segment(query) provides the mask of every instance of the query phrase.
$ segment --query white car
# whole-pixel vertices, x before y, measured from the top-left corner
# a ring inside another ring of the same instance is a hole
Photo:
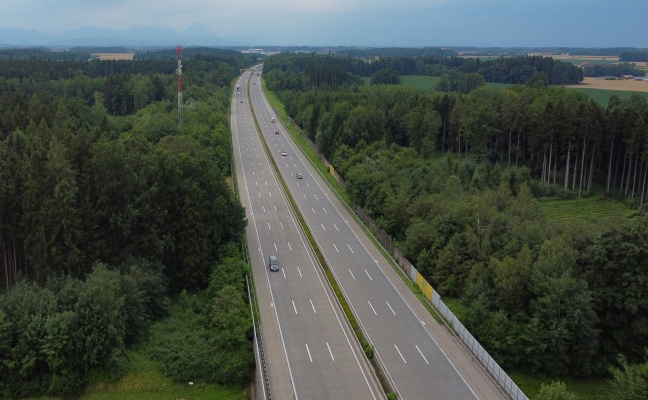
[[[302,179],[302,175],[301,173],[297,173],[296,176],[297,179]]]
[[[282,156],[287,156],[287,151],[283,150],[281,153]]]

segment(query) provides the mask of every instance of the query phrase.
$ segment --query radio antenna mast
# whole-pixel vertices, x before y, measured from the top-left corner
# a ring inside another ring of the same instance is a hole
[[[183,121],[183,105],[182,82],[182,47],[178,45],[177,50],[177,65],[178,87],[178,125],[182,125]]]

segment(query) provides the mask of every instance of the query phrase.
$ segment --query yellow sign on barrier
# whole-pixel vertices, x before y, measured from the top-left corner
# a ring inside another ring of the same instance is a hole
[[[329,164],[329,170],[331,175],[335,176],[335,170],[332,164]]]
[[[420,273],[417,272],[416,281],[417,284],[426,298],[431,301],[432,299],[432,285],[431,285],[422,277]]]

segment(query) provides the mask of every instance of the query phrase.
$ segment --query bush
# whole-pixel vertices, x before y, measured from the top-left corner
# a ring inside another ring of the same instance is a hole
[[[85,384],[85,379],[81,375],[72,373],[74,374],[58,375],[54,375],[51,380],[47,391],[48,395],[61,397],[64,399],[70,399],[77,398],[81,392]]]
[[[363,349],[367,358],[370,359],[372,359],[374,355],[374,347],[370,345],[366,345]]]

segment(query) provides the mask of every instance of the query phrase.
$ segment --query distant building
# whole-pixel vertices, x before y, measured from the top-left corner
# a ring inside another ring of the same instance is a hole
[[[242,50],[241,49],[241,53],[246,53],[259,54],[268,56],[278,54],[281,52],[277,51],[265,51],[264,49],[260,48],[250,48],[252,49]]]

